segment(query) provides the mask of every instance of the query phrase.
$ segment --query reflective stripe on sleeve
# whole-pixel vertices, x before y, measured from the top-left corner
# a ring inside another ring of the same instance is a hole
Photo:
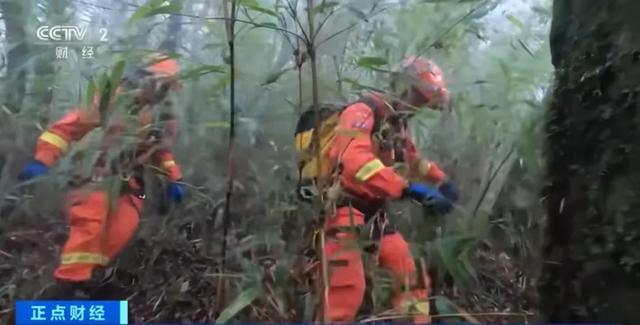
[[[38,138],[41,140],[51,144],[63,151],[67,151],[69,144],[65,139],[54,133],[47,131],[46,131]]]
[[[360,182],[365,182],[373,176],[380,171],[386,167],[380,160],[376,158],[368,162],[361,167],[357,172],[355,176],[355,179]]]

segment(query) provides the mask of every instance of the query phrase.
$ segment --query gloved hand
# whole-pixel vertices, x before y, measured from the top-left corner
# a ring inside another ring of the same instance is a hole
[[[457,202],[458,198],[458,193],[457,189],[455,185],[452,181],[446,181],[440,185],[438,189],[443,196],[452,202]]]
[[[45,164],[37,160],[33,160],[33,161],[26,165],[18,175],[18,181],[26,181],[46,174],[49,169]]]
[[[185,192],[184,187],[180,184],[175,182],[170,184],[169,185],[167,189],[167,198],[173,202],[176,203],[181,203],[184,198],[185,194]]]
[[[434,213],[439,215],[443,215],[449,213],[453,207],[451,202],[438,190],[425,184],[415,183],[410,185],[406,188],[405,193],[406,195],[416,200],[425,206],[431,208]]]

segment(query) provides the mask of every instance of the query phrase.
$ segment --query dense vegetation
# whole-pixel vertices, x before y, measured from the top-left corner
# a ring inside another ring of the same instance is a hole
[[[451,112],[424,111],[412,120],[413,131],[422,153],[439,162],[461,188],[461,200],[452,214],[437,219],[411,203],[396,203],[398,224],[415,247],[415,255],[429,265],[434,276],[434,304],[443,319],[518,322],[537,317],[535,287],[541,260],[539,249],[545,216],[538,195],[543,183],[542,132],[544,109],[553,77],[548,33],[551,20],[551,1],[467,0],[342,0],[244,0],[184,1],[8,0],[0,3],[4,24],[0,135],[0,195],[4,209],[0,227],[0,318],[10,314],[13,300],[38,297],[51,281],[50,274],[65,236],[65,222],[61,208],[72,159],[92,158],[100,131],[79,143],[48,176],[31,184],[18,184],[14,176],[31,156],[38,133],[72,106],[85,104],[92,95],[103,92],[106,78],[116,78],[148,51],[160,49],[178,57],[183,67],[183,90],[171,100],[171,108],[180,118],[180,136],[174,148],[189,185],[189,200],[180,206],[167,206],[160,198],[163,182],[148,175],[158,190],[152,190],[139,233],[120,259],[95,280],[132,301],[132,311],[138,321],[309,321],[315,300],[306,283],[288,272],[299,262],[310,223],[318,212],[295,199],[296,165],[292,135],[298,115],[316,102],[346,103],[364,92],[388,88],[388,72],[406,55],[419,54],[432,58],[443,68],[453,99]],[[69,58],[56,61],[56,44],[36,41],[35,29],[42,24],[88,24],[90,36],[97,41],[100,27],[108,29],[108,43],[97,42],[95,59],[82,59],[82,46],[69,46]],[[361,319],[374,320],[388,308],[390,281],[387,275],[371,267],[369,292]],[[233,111],[229,103],[234,84]],[[230,207],[224,206],[230,192]]]

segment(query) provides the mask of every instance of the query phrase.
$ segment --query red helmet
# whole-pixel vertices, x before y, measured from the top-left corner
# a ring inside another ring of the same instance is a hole
[[[411,56],[403,60],[401,67],[401,73],[406,74],[411,80],[411,86],[424,98],[424,103],[435,109],[441,109],[448,106],[450,98],[449,92],[444,81],[443,73],[439,66],[429,59],[417,56]]]
[[[144,70],[151,74],[151,76],[162,83],[166,83],[173,89],[180,89],[181,85],[177,80],[178,75],[180,68],[178,62],[174,59],[163,53],[152,53],[144,57],[143,62]]]

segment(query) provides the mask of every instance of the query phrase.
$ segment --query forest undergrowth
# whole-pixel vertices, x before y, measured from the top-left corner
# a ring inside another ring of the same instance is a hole
[[[87,292],[88,297],[96,299],[125,299],[129,301],[131,322],[214,322],[217,293],[217,259],[203,249],[202,238],[190,238],[185,232],[183,236],[177,236],[173,233],[165,233],[147,238],[136,238],[115,264],[98,272],[92,281],[99,283],[93,291]],[[487,323],[534,323],[536,318],[536,290],[525,270],[520,269],[508,254],[483,245],[471,251],[471,263],[478,275],[478,281],[472,285],[461,285],[444,276],[442,281],[432,280],[433,289],[432,296],[445,296],[450,302],[434,320],[459,319],[470,322]],[[20,223],[14,226],[11,231],[0,232],[0,284],[0,306],[5,306],[0,312],[0,320],[6,320],[12,311],[11,302],[20,299],[36,299],[45,293],[54,283],[51,275],[55,267],[59,248],[65,241],[67,229],[65,223],[59,220],[54,222]],[[243,320],[258,322],[286,322],[303,321],[302,316],[292,311],[284,317],[270,308],[267,296],[256,300]],[[392,315],[359,315],[363,322],[383,321],[393,319]],[[232,264],[227,275],[233,282],[234,274],[239,274],[242,270]],[[297,288],[281,288],[293,291]],[[286,261],[276,261],[284,265]]]

